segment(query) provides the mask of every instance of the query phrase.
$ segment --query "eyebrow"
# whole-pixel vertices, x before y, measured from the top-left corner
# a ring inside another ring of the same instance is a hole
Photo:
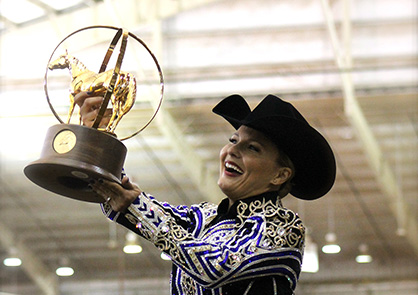
[[[257,138],[256,138],[253,136],[251,136],[250,139],[250,141],[256,143],[262,147],[265,148],[265,144],[263,144],[261,139]],[[240,138],[240,136],[238,132],[234,132],[231,136],[232,138],[232,136],[236,136]]]

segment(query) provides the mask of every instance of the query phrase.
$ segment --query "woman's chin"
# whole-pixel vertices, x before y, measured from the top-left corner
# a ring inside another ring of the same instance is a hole
[[[230,186],[226,184],[222,181],[219,180],[218,182],[218,186],[225,195],[229,197],[229,194],[231,194],[231,188]]]

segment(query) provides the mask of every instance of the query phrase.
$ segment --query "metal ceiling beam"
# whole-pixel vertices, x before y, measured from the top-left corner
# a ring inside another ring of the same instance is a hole
[[[366,118],[356,97],[354,83],[353,85],[351,72],[346,70],[351,68],[352,64],[351,51],[351,37],[350,0],[342,0],[344,5],[344,15],[342,25],[342,29],[343,45],[339,40],[330,5],[328,0],[322,0],[322,6],[327,26],[334,52],[335,60],[341,76],[345,103],[345,112],[361,141],[370,164],[375,174],[382,191],[389,202],[390,207],[398,222],[398,234],[406,236],[418,256],[418,225],[406,202],[401,188],[396,180],[395,174],[389,162],[384,155],[374,134]]]
[[[163,135],[169,139],[172,148],[178,156],[183,166],[187,171],[189,176],[193,181],[198,189],[207,201],[217,204],[224,196],[221,192],[217,184],[217,179],[210,171],[206,165],[206,161],[201,157],[198,154],[187,140],[179,125],[167,110],[161,110],[157,117],[158,126]]]
[[[57,276],[46,267],[41,260],[37,258],[35,254],[27,247],[25,245],[22,241],[18,241],[13,233],[9,230],[7,226],[0,221],[0,243],[7,249],[15,249],[18,254],[18,256],[22,261],[22,266],[25,271],[28,275],[36,284],[42,291],[46,295],[57,295],[59,291],[59,287],[58,280]]]
[[[206,161],[195,151],[193,147],[188,141],[181,127],[167,109],[161,107],[155,121],[159,130],[169,140],[171,147],[176,153],[181,163],[187,171],[190,178],[207,201],[217,203],[224,197],[217,184],[217,178],[213,175],[210,172],[206,165]],[[154,34],[153,38],[154,44],[154,53],[158,56],[162,56],[161,52],[163,39],[162,36],[161,23],[157,21],[154,25]],[[153,107],[156,108],[155,104]]]

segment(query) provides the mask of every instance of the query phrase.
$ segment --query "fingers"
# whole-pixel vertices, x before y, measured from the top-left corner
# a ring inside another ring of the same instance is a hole
[[[87,126],[88,127],[92,127],[97,116],[99,111],[99,109],[92,109],[94,110],[87,111],[85,110],[80,112],[82,119],[83,125]],[[106,128],[110,121],[112,114],[112,110],[108,108],[105,112],[99,125],[99,128]]]
[[[110,197],[113,201],[119,198],[123,193],[124,188],[122,186],[115,182],[101,179],[102,180],[96,181],[92,181],[91,184],[92,189],[105,200],[106,200]]]
[[[86,93],[88,92],[80,92],[74,96],[74,102],[80,107],[82,106],[86,98],[90,97],[91,96]]]
[[[91,94],[87,92],[80,92],[75,96],[74,100],[76,104],[80,106],[80,112],[81,120],[84,125],[91,128],[98,114],[100,108],[103,101],[103,97],[98,94]],[[112,115],[112,109],[107,109],[104,114],[102,119],[99,125],[99,128],[106,128],[109,122]]]
[[[98,97],[96,98],[101,97],[100,102],[100,104],[102,99],[103,101],[103,95],[106,93],[102,91],[93,91],[91,92],[83,91],[78,93],[74,96],[74,101],[77,105],[81,107],[84,103],[87,98]]]
[[[131,183],[126,176],[122,181],[122,185],[115,182],[106,180],[94,181],[93,180],[90,184],[91,189],[102,198],[104,202],[106,202],[111,206],[114,211],[120,212],[125,210],[142,192],[137,185]]]
[[[130,181],[129,177],[125,176],[124,176],[122,180],[122,186],[126,189],[133,190],[138,188],[138,186],[130,182]]]
[[[99,128],[106,128],[110,121],[112,114],[112,109],[106,109],[106,110],[103,115],[102,119],[100,123]],[[98,110],[97,111],[98,113]]]

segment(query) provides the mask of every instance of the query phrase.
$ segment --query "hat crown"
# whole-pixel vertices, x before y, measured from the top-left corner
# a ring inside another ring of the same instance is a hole
[[[247,121],[253,121],[254,119],[258,119],[270,117],[285,117],[296,120],[301,121],[308,124],[304,118],[297,110],[293,105],[289,103],[284,101],[278,97],[272,95],[268,95],[260,104],[256,106],[254,110],[248,114]]]
[[[280,99],[280,98],[270,94],[263,99],[252,111],[247,103],[241,95],[230,95],[213,108],[213,112],[223,117],[237,129],[240,126],[261,119],[266,119],[272,117],[281,117],[299,121],[308,124],[304,117],[301,115],[293,105]]]

